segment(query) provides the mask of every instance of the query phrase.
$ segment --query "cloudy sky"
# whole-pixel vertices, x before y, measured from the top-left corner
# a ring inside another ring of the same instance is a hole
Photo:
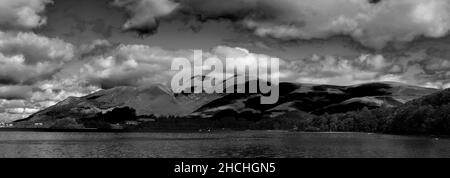
[[[281,58],[281,80],[294,82],[347,85],[378,81],[391,81],[436,88],[450,88],[450,35],[450,1],[446,0],[229,0],[37,0],[0,0],[0,120],[13,120],[25,117],[41,109],[52,105],[70,96],[82,96],[99,90],[122,86],[143,86],[159,83],[167,83],[174,74],[170,69],[171,61],[176,57],[192,58],[194,50],[202,50],[206,56],[224,59],[228,57],[237,58],[243,63],[248,63],[260,56]]]

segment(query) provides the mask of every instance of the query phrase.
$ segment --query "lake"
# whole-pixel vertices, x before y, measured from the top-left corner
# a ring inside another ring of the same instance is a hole
[[[136,158],[270,158],[343,158],[351,157],[355,158],[376,157],[374,158],[395,157],[407,158],[440,157],[450,158],[450,139],[438,139],[427,137],[415,137],[358,133],[308,133],[273,131],[231,131],[229,132],[197,133],[118,133],[36,132],[0,132],[0,157],[13,158]]]

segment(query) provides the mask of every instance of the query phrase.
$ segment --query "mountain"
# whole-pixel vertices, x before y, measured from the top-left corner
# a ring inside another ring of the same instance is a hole
[[[242,93],[224,94],[192,94],[188,93],[174,94],[167,86],[157,85],[143,88],[129,87],[119,87],[107,90],[103,90],[80,98],[71,97],[53,106],[38,112],[23,120],[17,122],[18,124],[41,123],[50,123],[60,119],[69,118],[77,120],[88,118],[94,118],[100,114],[104,114],[118,108],[126,107],[135,110],[137,116],[147,116],[151,115],[167,117],[167,116],[211,118],[226,111],[231,111],[228,113],[274,116],[290,112],[306,113],[316,115],[339,113],[360,110],[364,108],[378,108],[382,106],[395,107],[417,98],[434,93],[439,90],[406,85],[398,83],[373,83],[350,86],[316,85],[310,84],[280,83],[280,97],[278,103],[271,105],[260,105],[261,94]],[[249,81],[233,87],[240,89],[257,81]]]
[[[197,95],[175,95],[168,87],[161,85],[156,85],[145,88],[127,87],[119,87],[107,90],[103,90],[80,98],[75,97],[71,97],[55,105],[38,112],[25,119],[20,121],[21,122],[31,121],[32,122],[46,122],[69,117],[77,119],[94,117],[100,113],[105,113],[117,108],[129,107],[135,110],[137,115],[142,116],[148,115],[165,116],[180,116],[189,114],[196,110],[204,104],[216,98],[214,95],[205,95],[201,94]]]
[[[222,110],[233,110],[237,112],[250,111],[257,113],[270,113],[274,112],[279,113],[296,110],[319,115],[326,113],[333,114],[363,109],[364,107],[373,108],[377,108],[382,106],[393,107],[399,106],[411,100],[434,93],[439,90],[389,82],[391,83],[372,83],[359,85],[349,86],[317,85],[307,84],[280,83],[280,97],[279,102],[273,105],[259,105],[261,94],[227,94],[201,107],[196,113],[208,113],[209,116],[213,116],[215,112]],[[249,82],[245,85],[249,86]]]

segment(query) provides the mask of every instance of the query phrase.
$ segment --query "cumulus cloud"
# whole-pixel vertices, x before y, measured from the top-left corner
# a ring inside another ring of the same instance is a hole
[[[44,25],[47,21],[46,17],[42,16],[42,13],[45,11],[46,5],[53,2],[52,0],[0,0],[0,29],[8,29],[6,30],[15,29],[32,29]]]
[[[156,47],[152,47],[144,45],[118,45],[116,46],[112,46],[104,53],[98,55],[92,54],[86,59],[87,63],[83,64],[79,71],[80,74],[75,76],[90,84],[98,86],[102,88],[110,88],[118,86],[135,86],[153,83],[162,83],[168,81],[171,75],[170,67],[172,59],[179,57],[188,57],[191,55],[189,50],[171,51]]]
[[[76,75],[70,75],[79,80],[79,83],[96,86],[105,89],[121,86],[145,86],[155,84],[169,84],[172,78],[177,72],[170,69],[173,61],[178,58],[188,59],[193,64],[195,54],[201,55],[203,60],[210,59],[218,59],[222,64],[226,64],[227,59],[233,59],[233,65],[238,66],[247,65],[251,67],[259,67],[254,65],[259,58],[271,59],[271,56],[252,53],[246,49],[236,47],[220,46],[215,47],[208,51],[203,51],[191,49],[183,50],[169,50],[158,47],[154,47],[143,45],[111,45],[108,50],[101,54],[88,52],[91,55],[85,59],[86,63],[82,64]],[[234,75],[234,69],[229,69],[215,75],[222,75],[230,77]],[[262,63],[260,67],[266,67]],[[209,73],[205,70],[204,75]],[[97,52],[97,49],[92,50]],[[204,68],[206,66],[199,66]]]
[[[339,85],[348,85],[367,82],[371,82],[379,80],[387,72],[385,72],[390,64],[386,61],[383,56],[377,55],[366,54],[354,59],[332,56],[321,56],[315,55],[309,58],[296,61],[292,61],[286,65],[282,71],[288,76],[287,80],[303,83],[328,84]]]
[[[29,32],[10,33],[0,32],[0,51],[4,54],[10,55],[17,54],[23,54],[27,59],[27,63],[35,63],[41,60],[67,61],[72,59],[74,56],[74,46],[71,44],[57,38],[50,38],[33,33]]]
[[[216,0],[179,0],[174,2],[167,0],[141,0],[137,1],[115,1],[120,6],[125,7],[132,17],[124,25],[128,30],[148,31],[153,32],[157,25],[157,20],[165,17],[169,19],[190,17],[201,21],[214,20],[229,20],[252,31],[259,36],[288,40],[299,39],[303,40],[316,39],[323,39],[337,35],[347,35],[366,46],[379,49],[384,47],[391,42],[396,43],[409,42],[421,36],[436,38],[446,35],[450,29],[450,1],[444,0],[386,0],[377,2],[365,0],[271,0],[232,0],[228,1]]]
[[[0,84],[26,84],[33,83],[49,77],[59,69],[61,68],[64,63],[73,59],[75,55],[75,51],[74,46],[61,40],[54,38],[49,38],[37,35],[33,33],[6,33],[0,31]]]

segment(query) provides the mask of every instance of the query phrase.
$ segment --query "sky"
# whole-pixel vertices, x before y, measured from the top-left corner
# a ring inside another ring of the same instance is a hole
[[[205,56],[220,59],[235,58],[237,64],[247,64],[262,56],[280,59],[280,81],[321,84],[350,85],[370,82],[387,81],[441,89],[450,88],[450,35],[450,1],[446,0],[238,0],[31,0],[0,0],[0,120],[7,121],[20,119],[72,96],[79,97],[99,90],[122,86],[132,86],[143,87],[159,83],[166,84],[175,73],[170,70],[172,60],[179,57],[191,59],[195,50],[202,50]]]

